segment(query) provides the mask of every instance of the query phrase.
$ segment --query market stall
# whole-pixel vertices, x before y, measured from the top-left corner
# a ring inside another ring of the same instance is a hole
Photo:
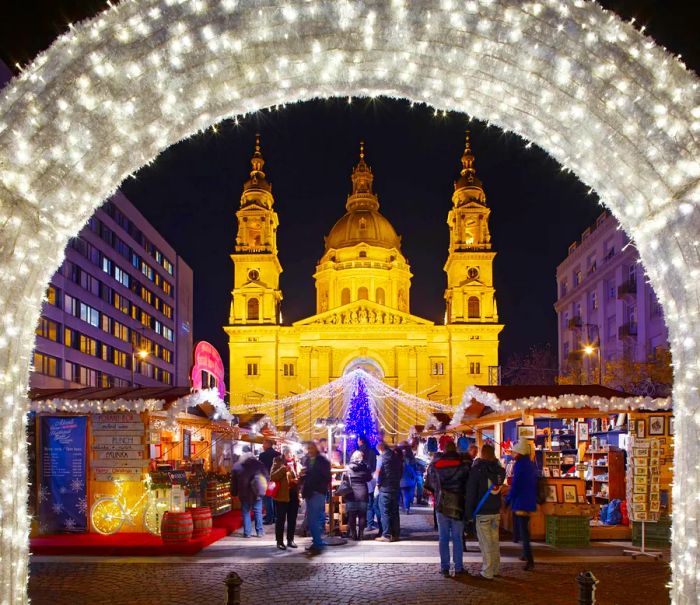
[[[525,439],[531,443],[534,460],[540,472],[540,488],[542,503],[531,519],[531,537],[560,545],[579,545],[591,539],[629,539],[632,529],[626,523],[626,509],[634,505],[635,515],[651,509],[651,496],[643,503],[629,502],[627,485],[633,469],[628,460],[629,435],[648,435],[651,426],[658,439],[658,463],[654,481],[659,487],[653,506],[660,515],[669,516],[671,507],[670,488],[672,455],[670,399],[638,397],[596,385],[519,386],[478,386],[468,388],[450,426],[454,430],[475,429],[479,444],[486,438],[492,439],[505,467],[510,463],[509,444]],[[513,527],[510,512],[503,512],[502,525],[509,530]]]
[[[30,443],[35,477],[33,536],[54,536],[58,534],[95,534],[102,537],[134,534],[136,538],[125,541],[133,548],[141,535],[143,544],[151,547],[155,544],[147,538],[154,537],[160,544],[164,516],[191,512],[194,518],[193,535],[203,537],[213,534],[208,486],[214,476],[221,476],[230,502],[230,475],[221,475],[221,467],[214,468],[212,454],[218,441],[232,436],[230,415],[216,390],[192,391],[188,388],[168,387],[102,389],[36,390],[30,392],[33,413],[30,419]],[[167,542],[171,536],[166,531],[162,538]]]

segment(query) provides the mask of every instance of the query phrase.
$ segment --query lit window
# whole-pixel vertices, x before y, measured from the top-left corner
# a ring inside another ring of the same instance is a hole
[[[480,303],[477,297],[471,296],[468,300],[468,318],[480,318]]]
[[[36,330],[36,335],[40,336],[47,339],[58,343],[60,338],[59,325],[55,322],[43,317],[41,317]]]
[[[58,377],[59,375],[60,363],[58,359],[51,356],[36,352],[34,354],[34,371],[41,374],[54,377]]]

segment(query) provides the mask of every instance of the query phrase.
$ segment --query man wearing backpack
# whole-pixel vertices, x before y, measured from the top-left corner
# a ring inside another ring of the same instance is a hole
[[[247,538],[251,537],[252,531],[250,514],[253,510],[257,538],[264,536],[262,512],[262,499],[266,492],[269,480],[269,475],[265,467],[252,453],[250,446],[244,446],[242,455],[234,466],[232,473],[232,493],[240,499],[243,521],[243,536]]]
[[[477,536],[482,556],[482,565],[481,576],[490,580],[495,576],[499,575],[500,562],[499,539],[499,528],[501,501],[500,491],[505,479],[505,471],[496,458],[493,444],[483,444],[481,451],[481,457],[476,459],[472,465],[467,486],[466,505],[466,515],[467,519],[475,518]]]

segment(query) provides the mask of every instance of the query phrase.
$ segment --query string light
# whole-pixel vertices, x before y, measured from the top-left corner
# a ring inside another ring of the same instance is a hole
[[[474,401],[491,408],[494,412],[509,413],[535,409],[553,411],[565,409],[580,409],[584,408],[597,409],[605,412],[647,410],[655,411],[660,410],[670,410],[672,406],[672,398],[652,398],[643,396],[623,397],[605,397],[570,394],[566,394],[558,396],[539,396],[520,398],[509,400],[502,400],[494,393],[482,390],[477,386],[471,386],[466,389],[461,402],[457,408],[449,426],[454,427],[461,424],[465,412]]]
[[[674,407],[676,418],[675,472],[684,482],[674,485],[671,601],[676,605],[696,603],[700,594],[698,541],[700,429],[693,416],[700,405],[698,388],[700,323],[700,162],[700,90],[698,78],[660,46],[593,2],[550,0],[425,0],[417,12],[402,0],[283,0],[251,5],[237,0],[147,0],[116,4],[93,19],[74,25],[5,88],[0,98],[0,399],[3,416],[3,446],[0,450],[0,592],[3,604],[25,603],[28,558],[27,463],[24,445],[28,376],[35,330],[46,285],[63,258],[65,244],[124,179],[152,161],[167,147],[228,117],[234,120],[261,109],[314,98],[391,96],[431,105],[439,111],[464,112],[537,144],[596,192],[635,241],[668,323],[675,370]]]

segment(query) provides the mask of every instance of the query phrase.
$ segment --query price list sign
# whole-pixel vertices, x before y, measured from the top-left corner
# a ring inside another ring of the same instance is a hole
[[[92,466],[93,478],[98,481],[113,481],[116,476],[125,481],[141,481],[144,468],[148,462],[145,458],[145,428],[139,413],[106,413],[94,415],[92,426]]]
[[[45,533],[87,531],[86,471],[86,440],[87,418],[83,416],[77,417],[48,417],[41,417],[41,479],[38,497],[40,532]]]

